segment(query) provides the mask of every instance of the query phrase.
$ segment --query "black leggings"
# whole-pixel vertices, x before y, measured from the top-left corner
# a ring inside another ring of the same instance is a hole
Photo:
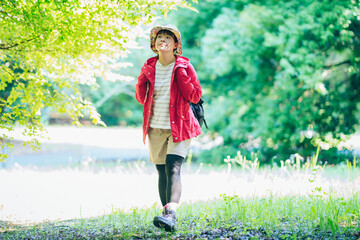
[[[160,198],[163,206],[164,206],[168,203],[173,202],[178,203],[180,199],[182,190],[180,171],[181,173],[181,166],[184,159],[183,157],[178,155],[168,154],[166,157],[166,163],[161,165],[155,165],[158,172],[159,177],[158,182],[158,186]]]

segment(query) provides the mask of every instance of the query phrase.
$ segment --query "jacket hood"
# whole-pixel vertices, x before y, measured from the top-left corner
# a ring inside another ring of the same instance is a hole
[[[182,67],[187,68],[190,62],[191,61],[187,58],[182,56],[176,56],[175,68],[176,67]],[[156,57],[149,58],[145,63],[145,65],[150,66],[153,68],[155,68],[155,65],[158,60],[158,56],[154,56]]]

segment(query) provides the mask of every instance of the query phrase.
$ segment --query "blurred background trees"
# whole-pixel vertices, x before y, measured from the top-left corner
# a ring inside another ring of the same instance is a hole
[[[259,0],[255,1],[241,0],[206,0],[193,6],[199,10],[198,14],[183,8],[171,13],[168,19],[160,21],[169,22],[177,25],[182,33],[184,56],[188,57],[196,68],[204,91],[203,97],[206,101],[206,116],[211,129],[206,133],[212,137],[221,136],[224,140],[224,144],[208,151],[201,152],[201,161],[221,162],[226,155],[233,155],[240,150],[244,153],[256,152],[264,163],[287,159],[290,154],[298,153],[305,157],[313,154],[320,145],[323,162],[336,163],[350,157],[347,151],[339,151],[338,144],[355,131],[359,120],[360,52],[360,1],[349,0],[341,1],[309,1]],[[141,62],[137,53],[129,56],[129,61],[135,63],[133,68],[127,73],[135,77],[150,51],[148,41],[144,41],[145,49],[140,51]],[[142,123],[137,108],[133,109],[132,100],[128,100],[133,114],[126,117],[126,124]],[[123,94],[119,94],[109,101],[120,109]],[[100,110],[104,119],[114,113],[112,108],[104,108]],[[124,114],[120,110],[116,110],[119,120]]]
[[[207,118],[212,132],[221,135],[224,139],[224,148],[213,150],[215,154],[226,151],[231,154],[238,150],[256,151],[262,156],[260,160],[268,162],[277,158],[284,160],[291,154],[298,153],[308,157],[316,151],[317,146],[321,147],[324,161],[335,162],[340,161],[342,157],[337,150],[337,145],[346,135],[354,133],[359,120],[358,116],[360,76],[360,2],[355,0],[335,1],[297,1],[267,0],[249,1],[245,0],[231,1],[201,1],[197,7],[199,15],[180,10],[173,17],[182,32],[184,40],[184,54],[190,57],[196,67],[205,91],[204,98],[208,101]],[[205,153],[208,158],[213,159],[212,154]]]

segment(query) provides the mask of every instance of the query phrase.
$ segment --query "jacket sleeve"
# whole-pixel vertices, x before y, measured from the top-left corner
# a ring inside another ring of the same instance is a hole
[[[176,73],[177,83],[180,90],[185,99],[190,102],[195,103],[199,102],[202,92],[199,80],[198,79],[196,72],[193,66],[189,63],[188,67],[186,68],[180,67],[176,69]]]
[[[138,78],[138,82],[136,85],[135,90],[135,94],[136,98],[139,103],[144,105],[145,101],[146,101],[146,97],[148,86],[147,82],[148,80],[142,70]]]

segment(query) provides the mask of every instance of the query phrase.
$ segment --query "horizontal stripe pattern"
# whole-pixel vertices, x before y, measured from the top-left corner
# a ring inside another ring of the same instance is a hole
[[[153,104],[152,115],[150,119],[150,127],[155,128],[167,129],[171,129],[170,124],[169,108],[170,98],[170,86],[171,78],[173,70],[175,63],[170,64],[164,67],[158,60],[156,64],[155,78],[154,93]]]

